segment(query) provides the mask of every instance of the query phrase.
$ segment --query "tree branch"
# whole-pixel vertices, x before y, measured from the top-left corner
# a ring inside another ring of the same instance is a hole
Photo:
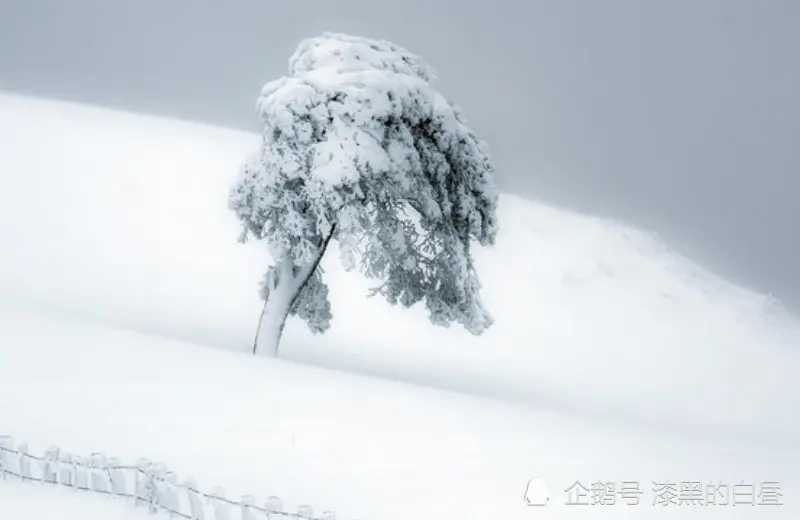
[[[296,301],[305,285],[306,285],[317,269],[326,251],[329,244],[335,233],[336,228],[336,224],[333,224],[329,234],[323,241],[318,254],[314,262],[302,282],[298,287],[297,291],[292,299],[288,308],[291,309],[294,307]]]

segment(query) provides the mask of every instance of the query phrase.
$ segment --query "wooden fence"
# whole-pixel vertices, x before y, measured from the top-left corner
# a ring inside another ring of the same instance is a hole
[[[71,455],[54,446],[46,450],[43,456],[32,455],[24,442],[16,446],[10,436],[0,435],[0,482],[10,478],[68,487],[79,490],[96,493],[127,501],[135,507],[144,507],[151,513],[162,512],[191,520],[270,520],[291,518],[301,520],[336,520],[333,511],[323,511],[320,516],[314,516],[312,507],[305,505],[298,507],[296,512],[284,511],[281,498],[273,495],[260,504],[253,495],[245,495],[236,500],[227,498],[223,489],[217,486],[211,493],[202,492],[193,478],[186,478],[181,484],[177,475],[162,464],[140,459],[136,465],[125,465],[115,458],[107,458],[104,454],[94,453],[87,457]]]

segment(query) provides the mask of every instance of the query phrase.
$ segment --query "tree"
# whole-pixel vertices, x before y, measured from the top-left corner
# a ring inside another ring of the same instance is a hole
[[[265,303],[253,348],[276,356],[287,316],[299,316],[315,334],[327,331],[332,317],[327,287],[319,264],[331,240],[337,240],[344,269],[359,267],[364,276],[380,281],[370,295],[380,294],[393,305],[425,304],[432,323],[446,327],[457,322],[474,334],[481,334],[494,321],[479,299],[480,285],[470,253],[471,240],[487,246],[495,241],[497,196],[493,176],[495,168],[487,146],[467,126],[461,111],[435,89],[436,73],[424,60],[393,43],[327,32],[321,36],[303,41],[289,60],[289,75],[264,85],[256,106],[264,125],[261,148],[248,159],[230,192],[229,205],[242,223],[241,242],[254,238],[265,242],[275,263],[267,269],[260,290]]]

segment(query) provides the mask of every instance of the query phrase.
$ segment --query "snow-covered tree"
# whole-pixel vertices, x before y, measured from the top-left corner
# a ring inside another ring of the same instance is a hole
[[[327,288],[319,263],[331,240],[337,240],[344,268],[356,269],[378,282],[372,293],[407,307],[423,301],[432,322],[443,327],[457,322],[474,334],[481,334],[493,321],[479,299],[480,285],[470,253],[471,240],[483,245],[495,243],[497,197],[493,176],[495,168],[486,145],[469,129],[461,112],[435,89],[436,73],[423,59],[390,42],[325,32],[322,36],[303,41],[289,60],[289,75],[264,85],[256,106],[264,125],[262,146],[247,162],[230,192],[229,205],[243,224],[242,242],[251,237],[265,242],[274,261],[264,276],[260,294],[265,301],[254,348],[276,356],[286,317],[294,315],[303,319],[314,333],[327,331],[332,317]]]

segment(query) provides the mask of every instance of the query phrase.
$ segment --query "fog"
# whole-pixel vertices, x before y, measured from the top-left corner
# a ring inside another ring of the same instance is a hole
[[[425,57],[439,71],[441,91],[463,107],[473,127],[492,145],[502,189],[579,210],[628,221],[659,234],[673,247],[742,285],[777,296],[793,309],[800,309],[800,159],[796,142],[800,132],[800,73],[795,60],[800,44],[800,3],[791,1],[695,0],[644,2],[639,0],[481,1],[411,0],[391,3],[360,0],[271,2],[262,0],[140,0],[136,2],[116,0],[0,0],[0,89],[92,103],[254,130],[260,129],[253,105],[262,84],[286,73],[288,57],[300,40],[328,30],[389,39]]]

